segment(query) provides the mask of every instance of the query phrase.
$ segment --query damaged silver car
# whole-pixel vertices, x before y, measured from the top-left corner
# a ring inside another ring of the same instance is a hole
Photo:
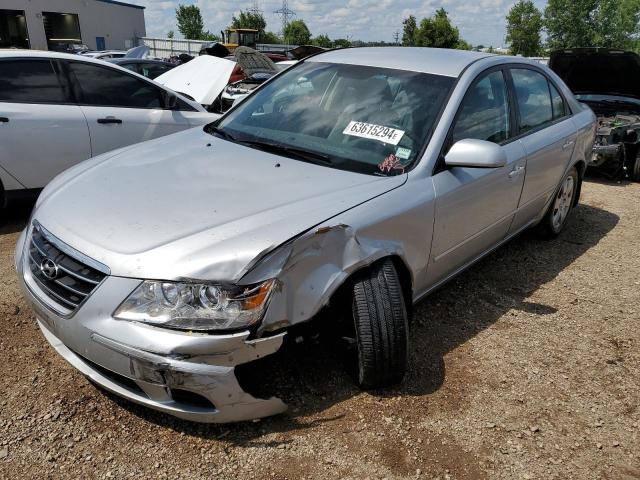
[[[46,187],[16,248],[16,266],[23,289],[46,339],[64,358],[95,383],[134,402],[192,421],[227,423],[282,413],[287,407],[279,398],[259,398],[243,390],[235,371],[277,351],[294,330],[320,321],[345,338],[357,384],[368,389],[399,383],[406,371],[411,305],[521,231],[536,225],[549,238],[560,234],[578,200],[583,175],[594,140],[595,115],[580,104],[557,76],[545,67],[522,59],[460,51],[405,48],[369,48],[330,51],[304,60],[264,84],[230,112],[212,124],[95,157],[63,173]]]
[[[577,99],[591,108],[596,114],[598,118],[597,134],[592,154],[589,160],[588,167],[601,173],[610,178],[626,178],[640,182],[640,57],[637,53],[614,49],[602,48],[578,48],[552,52],[548,66],[556,72],[573,92]]]

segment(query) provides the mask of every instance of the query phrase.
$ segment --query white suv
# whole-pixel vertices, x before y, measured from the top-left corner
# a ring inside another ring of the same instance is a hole
[[[81,56],[58,53],[17,50],[0,50],[0,203],[28,189],[40,189],[59,173],[79,162],[102,153],[211,122],[218,117],[207,112],[199,105],[150,80],[115,65]]]

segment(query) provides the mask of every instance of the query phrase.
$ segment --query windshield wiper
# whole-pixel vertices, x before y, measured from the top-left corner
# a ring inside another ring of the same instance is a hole
[[[237,141],[234,136],[233,136],[225,131],[216,126],[209,125],[205,127],[205,131],[210,134],[213,135],[218,135],[225,139],[235,142]]]
[[[291,157],[308,162],[332,166],[334,163],[328,155],[323,154],[281,144],[256,140],[242,140],[237,143],[265,151]]]

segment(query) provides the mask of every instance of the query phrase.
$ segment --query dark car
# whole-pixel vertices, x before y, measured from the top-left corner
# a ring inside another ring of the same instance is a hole
[[[144,76],[148,78],[153,79],[177,66],[175,64],[159,60],[130,58],[117,58],[115,59],[109,59],[108,61],[122,67]]]
[[[589,164],[590,169],[596,169],[611,178],[622,177],[640,182],[640,56],[633,52],[603,48],[577,48],[552,52],[548,66],[559,75],[573,92],[578,100],[591,108],[598,117],[597,137]]]

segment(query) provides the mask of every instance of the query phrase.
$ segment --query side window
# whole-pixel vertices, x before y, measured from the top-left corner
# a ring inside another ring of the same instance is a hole
[[[520,118],[520,126],[519,133],[524,133],[550,122],[554,119],[549,86],[546,77],[540,73],[529,69],[512,69],[511,71],[517,100]]]
[[[568,111],[563,98],[554,85],[549,82],[549,86],[551,94],[553,114],[553,118],[554,120],[562,118],[568,114]]]
[[[506,83],[502,71],[496,71],[488,74],[475,82],[466,93],[454,125],[451,144],[463,139],[476,139],[499,143],[505,141],[509,136],[510,126],[508,100]]]
[[[0,62],[0,101],[5,102],[50,104],[67,103],[67,98],[52,64],[49,60],[13,60]]]
[[[99,66],[76,62],[69,62],[70,72],[75,75],[80,87],[82,103],[94,106],[109,106],[135,108],[162,108],[163,103],[161,90],[141,80],[122,72]]]

